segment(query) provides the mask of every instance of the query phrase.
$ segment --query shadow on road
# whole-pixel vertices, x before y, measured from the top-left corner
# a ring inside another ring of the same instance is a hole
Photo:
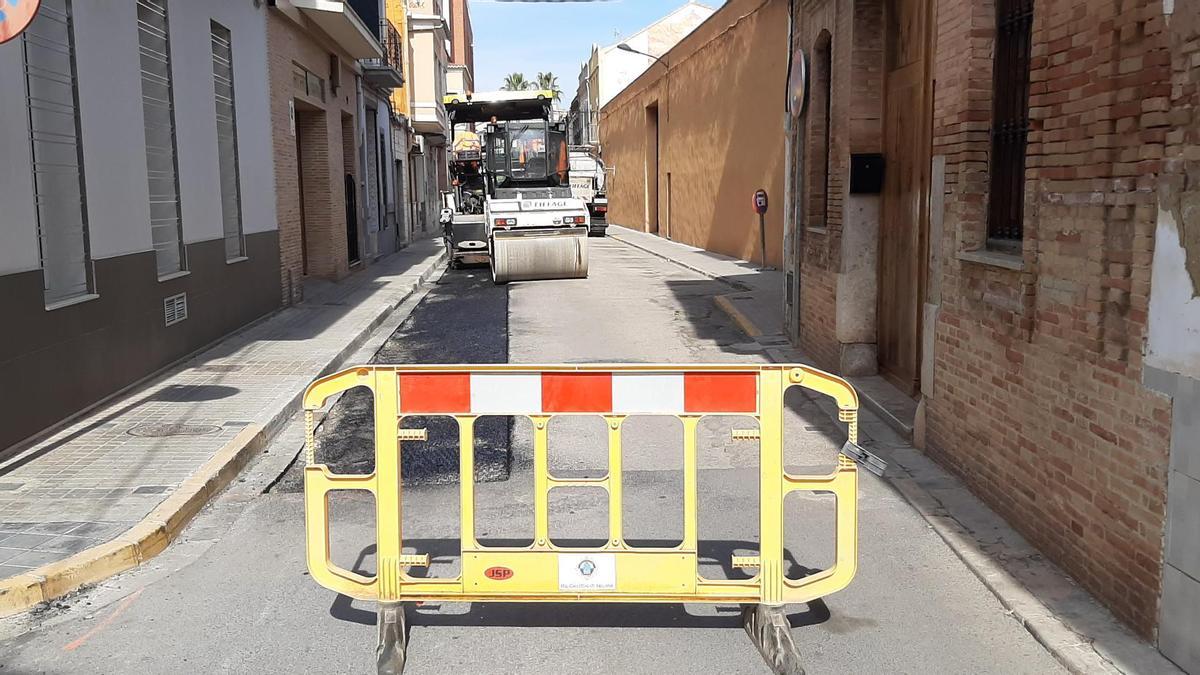
[[[508,289],[492,284],[489,267],[479,269],[467,269],[446,273],[400,326],[380,347],[371,362],[379,364],[507,363],[508,354]],[[369,390],[361,387],[346,392],[338,400],[316,432],[316,455],[319,462],[326,463],[335,474],[368,474],[374,471],[374,400]],[[403,427],[428,429],[429,442],[404,444],[401,451],[405,485],[457,483],[458,479],[458,434],[456,421],[449,417],[409,417],[401,421]],[[511,426],[508,421],[494,418],[480,421],[476,434],[477,445],[476,480],[481,482],[507,480],[512,459],[510,449]],[[295,462],[271,491],[289,493],[303,492],[303,462]]]

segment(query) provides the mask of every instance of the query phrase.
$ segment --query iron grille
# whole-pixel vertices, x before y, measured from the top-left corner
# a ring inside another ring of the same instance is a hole
[[[37,211],[37,223],[45,302],[50,305],[93,292],[92,275],[77,84],[73,18],[69,0],[43,0],[38,15],[23,37],[28,116],[30,128],[31,154]]]
[[[235,105],[234,73],[232,59],[232,37],[229,29],[213,20],[210,34],[212,54],[217,134],[218,162],[224,239],[226,260],[235,260],[245,255],[240,188],[240,172]]]
[[[1024,174],[1029,122],[1029,85],[1033,0],[997,0],[997,24],[993,68],[993,120],[991,136],[991,162],[988,231],[989,244],[1010,248],[1023,238]]]
[[[367,59],[363,60],[364,65],[379,68],[390,67],[398,73],[403,73],[402,50],[403,45],[398,31],[392,22],[385,18],[379,20],[379,31],[378,35],[384,58]]]
[[[187,269],[185,265],[178,174],[177,152],[168,20],[167,0],[138,0],[137,7],[139,49],[141,64],[141,79],[151,230],[159,275],[164,276]]]

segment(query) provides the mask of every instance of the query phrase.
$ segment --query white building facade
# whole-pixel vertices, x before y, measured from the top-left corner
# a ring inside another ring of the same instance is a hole
[[[27,383],[24,393],[0,411],[1,451],[276,308],[280,303],[279,257],[265,31],[265,7],[238,0],[113,0],[104,4],[82,0],[43,0],[39,14],[24,35],[0,46],[0,274],[0,312],[22,327],[0,339],[0,381]]]

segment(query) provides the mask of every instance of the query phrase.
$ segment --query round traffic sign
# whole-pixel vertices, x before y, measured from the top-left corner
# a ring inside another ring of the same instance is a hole
[[[809,83],[807,58],[803,49],[797,48],[793,54],[788,85],[789,99],[789,112],[794,117],[798,117],[803,113],[807,99],[807,92]]]
[[[756,213],[760,215],[765,214],[768,209],[768,195],[766,191],[761,188],[754,193],[753,206]]]
[[[32,22],[40,5],[40,0],[0,0],[0,45],[20,35]]]

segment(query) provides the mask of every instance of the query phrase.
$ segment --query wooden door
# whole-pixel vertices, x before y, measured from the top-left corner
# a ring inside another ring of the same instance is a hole
[[[880,221],[878,315],[878,354],[881,373],[902,390],[914,395],[919,388],[922,319],[928,256],[928,208],[932,88],[930,73],[930,26],[931,10],[929,0],[892,0],[888,5],[884,123],[885,178]]]

